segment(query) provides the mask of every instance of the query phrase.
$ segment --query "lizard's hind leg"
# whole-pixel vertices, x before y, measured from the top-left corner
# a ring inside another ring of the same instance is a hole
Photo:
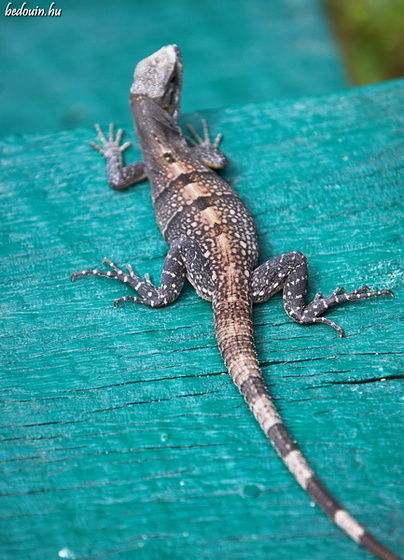
[[[71,275],[71,280],[74,281],[77,277],[91,275],[111,278],[130,285],[142,297],[127,295],[114,300],[114,307],[125,301],[134,301],[152,307],[162,307],[171,303],[179,296],[187,274],[200,285],[206,275],[203,265],[205,259],[201,260],[200,250],[192,240],[184,237],[175,241],[170,248],[164,263],[160,281],[160,286],[156,287],[150,280],[150,276],[146,273],[144,281],[136,273],[131,266],[127,264],[127,272],[123,271],[107,258],[103,260],[112,270],[108,271],[97,269],[79,271]],[[206,290],[202,287],[202,291],[206,297],[212,291],[207,283]]]
[[[147,273],[143,281],[128,263],[127,268],[127,272],[123,271],[107,258],[103,258],[103,262],[110,266],[112,270],[106,271],[97,269],[80,271],[72,274],[71,279],[73,281],[80,276],[92,275],[105,277],[114,279],[130,285],[141,297],[128,295],[119,298],[114,301],[114,306],[118,307],[121,302],[128,301],[132,301],[144,304],[153,307],[161,307],[170,303],[177,298],[182,288],[185,278],[185,267],[183,261],[170,251],[167,256],[161,278],[161,284],[159,288],[153,285]]]
[[[366,285],[350,292],[344,293],[344,287],[339,287],[328,296],[324,297],[321,293],[316,294],[312,302],[306,305],[305,299],[307,292],[308,273],[306,256],[299,252],[290,252],[268,261],[257,268],[254,272],[252,286],[254,303],[264,302],[283,288],[283,296],[284,308],[290,318],[301,324],[325,323],[337,330],[340,336],[343,336],[343,330],[335,322],[321,316],[330,308],[338,304],[385,295],[393,295],[390,290],[371,291]]]

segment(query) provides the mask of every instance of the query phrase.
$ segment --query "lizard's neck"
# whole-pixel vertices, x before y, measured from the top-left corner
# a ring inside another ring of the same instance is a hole
[[[151,154],[164,151],[178,143],[185,144],[181,131],[177,125],[177,121],[163,108],[153,100],[144,95],[130,95],[131,110],[138,139],[142,149],[143,161]]]

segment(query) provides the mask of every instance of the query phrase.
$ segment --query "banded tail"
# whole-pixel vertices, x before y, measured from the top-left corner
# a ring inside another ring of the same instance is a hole
[[[297,482],[348,536],[381,560],[403,560],[386,548],[349,514],[330,493],[315,474],[289,434],[270,397],[264,382],[257,358],[253,334],[251,303],[231,295],[224,299],[213,300],[213,304],[216,338],[227,369],[262,429]]]

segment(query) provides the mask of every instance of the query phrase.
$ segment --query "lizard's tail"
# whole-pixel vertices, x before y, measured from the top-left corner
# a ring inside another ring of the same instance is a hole
[[[213,301],[213,306],[216,336],[226,367],[264,432],[298,483],[347,535],[381,560],[403,560],[386,548],[378,541],[343,508],[324,486],[312,470],[285,427],[266,389],[257,358],[253,334],[251,303],[231,296],[226,299]]]

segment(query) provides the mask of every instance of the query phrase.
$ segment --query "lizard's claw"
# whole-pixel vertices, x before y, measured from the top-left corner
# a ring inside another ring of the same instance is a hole
[[[208,124],[206,119],[202,119],[203,134],[203,138],[198,134],[194,127],[190,124],[187,125],[188,130],[192,133],[192,137],[186,137],[190,143],[194,146],[211,146],[218,147],[223,137],[221,133],[218,134],[214,142],[211,142]]]
[[[122,128],[118,129],[117,133],[115,134],[114,124],[112,122],[109,127],[108,139],[105,135],[100,125],[96,123],[94,126],[101,144],[97,144],[96,142],[90,141],[89,145],[105,157],[108,151],[112,149],[116,149],[122,152],[131,146],[131,142],[126,142],[122,145],[120,145],[124,132]]]
[[[219,149],[219,145],[223,137],[223,135],[219,133],[216,137],[214,142],[211,141],[208,125],[206,120],[202,118],[203,138],[200,136],[192,125],[188,124],[187,127],[192,136],[186,136],[186,138],[190,143],[194,152],[204,164],[214,169],[218,169],[224,167],[227,162],[227,158]]]

